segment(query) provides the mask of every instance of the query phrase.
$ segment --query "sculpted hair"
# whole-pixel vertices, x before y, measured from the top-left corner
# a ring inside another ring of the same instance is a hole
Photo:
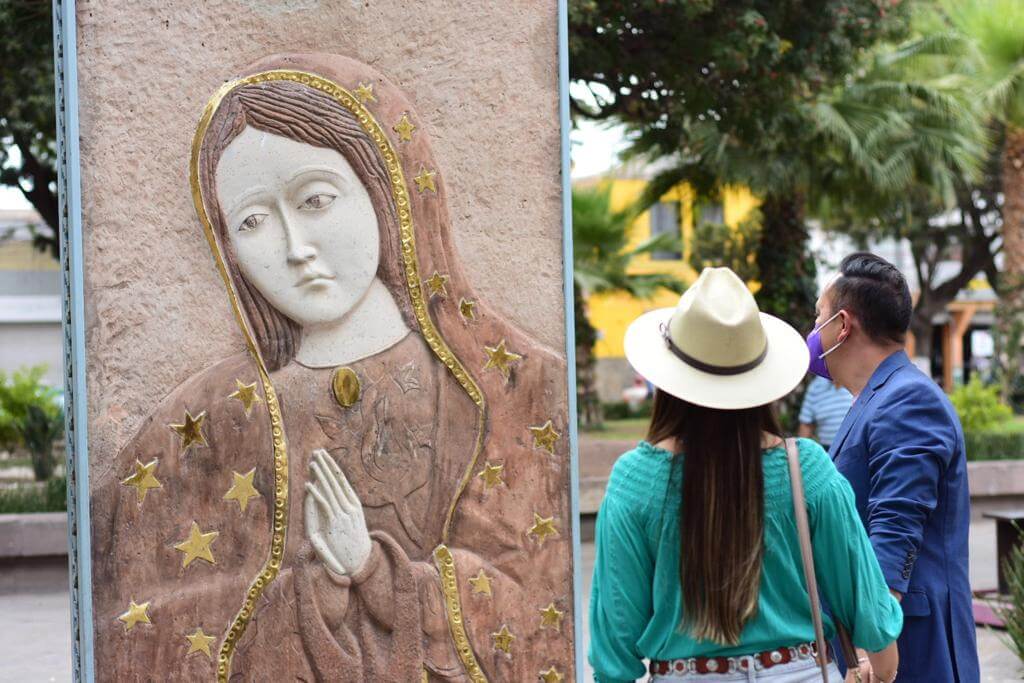
[[[694,405],[659,390],[655,394],[648,441],[654,444],[675,437],[681,450],[683,477],[679,522],[681,547],[679,568],[683,610],[680,626],[696,639],[712,641],[724,645],[738,644],[743,627],[757,612],[764,546],[764,480],[762,456],[762,438],[764,431],[781,437],[781,429],[771,405],[742,410],[718,410]]]
[[[880,257],[869,253],[855,253],[844,258],[840,265],[840,275],[832,285],[832,311],[847,310],[856,316],[869,337],[879,343],[904,343],[910,325],[913,305],[908,285],[902,273],[892,264]]]
[[[296,141],[337,151],[344,156],[365,186],[372,200],[381,234],[378,276],[391,292],[411,330],[418,328],[405,286],[398,225],[387,169],[373,143],[355,116],[328,95],[303,85],[286,80],[237,87],[225,97],[211,121],[202,145],[200,164],[200,181],[208,214],[219,236],[228,270],[268,370],[276,370],[290,362],[298,349],[302,327],[271,305],[240,271],[227,234],[228,229],[216,192],[216,166],[226,147],[247,126]]]

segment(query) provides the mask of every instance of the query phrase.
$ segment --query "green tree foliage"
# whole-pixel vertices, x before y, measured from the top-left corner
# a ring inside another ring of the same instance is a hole
[[[595,427],[602,423],[600,404],[595,387],[593,347],[597,340],[596,333],[587,316],[586,298],[594,294],[622,292],[638,298],[648,298],[662,288],[680,292],[685,285],[674,276],[662,274],[644,274],[630,272],[630,265],[637,256],[680,249],[679,238],[663,234],[634,245],[630,243],[629,226],[636,215],[629,211],[616,212],[611,209],[609,191],[605,188],[578,188],[573,190],[574,294],[578,407],[582,426]]]
[[[1020,374],[1021,352],[1021,320],[1024,316],[1024,4],[1014,0],[938,0],[925,6],[918,19],[922,35],[909,48],[924,59],[941,61],[950,75],[964,79],[999,133],[999,171],[1003,192],[1000,232],[1004,265],[1001,277],[991,283],[998,289],[1001,299],[994,331],[1001,350],[997,358],[1004,397],[1009,396]]]
[[[760,306],[803,329],[810,326],[816,294],[814,262],[807,251],[806,205],[823,173],[822,164],[857,160],[830,158],[822,141],[834,132],[815,123],[816,103],[838,85],[858,66],[864,50],[882,40],[892,40],[905,30],[907,13],[901,0],[653,0],[624,2],[570,1],[572,76],[589,86],[589,96],[574,99],[576,113],[595,118],[615,117],[627,123],[633,135],[632,153],[649,158],[672,158],[676,165],[652,183],[646,201],[651,201],[682,180],[690,183],[703,193],[731,183],[744,184],[763,197],[761,238],[756,257],[762,285],[758,294]]]
[[[926,53],[920,36],[898,46],[883,46],[874,52],[856,76],[835,91],[827,105],[833,110],[837,137],[848,136],[847,154],[861,158],[861,164],[834,167],[827,182],[834,188],[821,196],[816,208],[831,229],[850,235],[862,246],[887,238],[908,241],[913,255],[919,289],[911,325],[921,355],[931,355],[932,321],[979,272],[984,272],[995,287],[1000,279],[995,259],[1001,248],[1002,196],[1000,153],[1002,141],[999,127],[991,127],[970,80],[954,72],[947,57]],[[948,262],[958,262],[956,271],[948,271]],[[940,265],[947,266],[940,278]]]
[[[680,152],[690,133],[688,128],[694,121],[710,121],[742,143],[765,149],[787,149],[787,134],[800,135],[800,120],[791,116],[793,102],[810,98],[856,67],[860,50],[904,31],[905,13],[902,0],[569,0],[571,77],[591,87],[594,101],[574,100],[576,112],[595,118],[613,117],[640,125],[646,144],[658,146],[666,155]]]
[[[758,280],[759,276],[757,265],[756,250],[760,240],[761,228],[761,216],[759,211],[754,211],[734,227],[722,223],[702,222],[697,221],[693,229],[688,262],[695,271],[699,272],[708,267],[724,266],[731,268],[743,281],[750,282]]]
[[[1001,300],[997,310],[996,338],[998,367],[1004,401],[1008,399],[1021,373],[1021,344],[1024,339],[1024,186],[1024,45],[1024,4],[1010,0],[965,0],[956,3],[944,0],[943,6],[956,32],[970,42],[965,54],[966,75],[974,77],[986,104],[1004,129],[1001,165],[1004,192],[1003,223],[1001,227],[1005,265],[999,288]]]
[[[0,0],[0,184],[18,188],[40,215],[46,225],[33,227],[35,245],[57,257],[59,220],[56,190],[56,161],[52,23],[50,4],[36,0]]]
[[[46,480],[51,476],[54,467],[53,456],[53,444],[63,431],[63,412],[58,402],[56,390],[45,385],[41,380],[46,370],[45,366],[36,366],[16,371],[10,376],[0,371],[0,436],[5,440],[0,446],[6,448],[23,447],[29,451],[37,480]]]

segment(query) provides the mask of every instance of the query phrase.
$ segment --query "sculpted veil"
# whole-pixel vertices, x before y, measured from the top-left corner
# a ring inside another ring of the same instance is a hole
[[[207,240],[227,292],[209,292],[209,316],[234,315],[244,343],[238,354],[197,372],[166,395],[93,486],[94,582],[98,675],[107,680],[199,680],[483,681],[572,680],[572,566],[564,357],[511,326],[473,294],[451,239],[443,171],[434,161],[423,123],[402,93],[366,64],[332,55],[296,54],[265,58],[215,93],[200,121],[191,153],[190,180],[200,226],[194,238]],[[516,230],[515,216],[492,230]]]

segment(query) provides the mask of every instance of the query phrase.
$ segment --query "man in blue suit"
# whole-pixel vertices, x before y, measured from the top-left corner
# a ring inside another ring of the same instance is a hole
[[[835,380],[857,397],[831,445],[830,454],[855,491],[857,505],[890,590],[901,600],[905,619],[898,645],[900,657],[898,683],[976,683],[980,678],[968,572],[969,494],[963,432],[956,412],[940,388],[914,365],[903,350],[913,307],[905,278],[892,264],[872,254],[858,253],[844,258],[837,276],[819,297],[815,331],[807,338],[812,354],[812,372]],[[870,680],[865,659],[862,663],[863,681]]]

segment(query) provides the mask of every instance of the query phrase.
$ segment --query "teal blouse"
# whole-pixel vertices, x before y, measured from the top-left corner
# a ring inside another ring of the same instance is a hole
[[[645,675],[644,659],[666,660],[691,657],[744,655],[815,640],[793,511],[785,449],[780,447],[764,451],[765,507],[764,554],[757,613],[744,626],[738,646],[695,640],[680,628],[682,602],[679,579],[680,542],[678,521],[684,458],[644,442],[620,457],[614,466],[597,521],[596,556],[590,604],[590,662],[600,683],[631,682]],[[899,603],[890,593],[856,510],[852,489],[817,442],[801,439],[799,445],[819,588],[834,613],[850,631],[855,645],[870,651],[882,650],[899,636],[904,618]],[[834,624],[825,616],[826,638],[834,637]]]

